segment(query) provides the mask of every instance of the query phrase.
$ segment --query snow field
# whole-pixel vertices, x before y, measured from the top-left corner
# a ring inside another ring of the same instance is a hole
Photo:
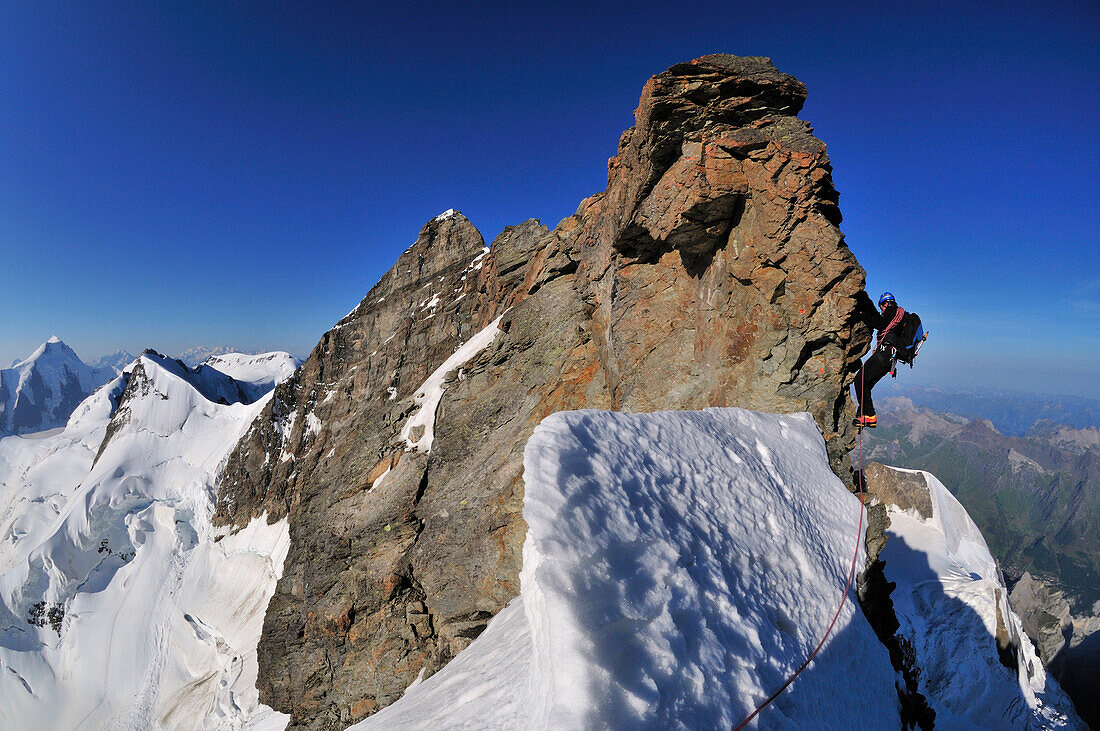
[[[733,728],[782,683],[814,649],[839,603],[856,541],[861,505],[829,470],[824,443],[810,415],[774,416],[733,409],[638,414],[583,411],[554,414],[539,425],[525,448],[525,518],[528,524],[520,596],[494,619],[483,634],[439,673],[410,689],[399,702],[352,728]],[[886,652],[857,610],[852,593],[824,650],[791,688],[753,722],[761,728],[843,726],[856,717],[869,727],[894,727],[898,722],[892,670]]]
[[[147,354],[139,359],[149,385],[120,407],[119,427],[92,465],[111,416],[111,400],[122,392],[122,379],[84,401],[62,433],[40,440],[6,438],[0,441],[0,505],[12,504],[20,493],[48,495],[49,511],[20,511],[23,529],[7,532],[0,595],[0,715],[16,728],[242,728],[254,717],[277,723],[281,718],[259,706],[255,685],[257,666],[255,654],[264,614],[290,543],[286,520],[270,525],[261,517],[237,534],[221,536],[211,524],[216,474],[226,457],[270,397],[251,403],[217,404],[206,398],[174,362]],[[206,368],[197,375],[220,394],[236,387],[223,373],[207,380]],[[40,627],[26,621],[40,602],[46,613]]]
[[[933,475],[924,473],[934,507],[931,519],[923,520],[916,513],[889,506],[889,538],[881,556],[886,563],[887,578],[899,585],[891,596],[901,627],[898,632],[913,642],[918,665],[922,668],[920,689],[936,712],[935,727],[944,729],[1005,728],[1034,729],[1071,727],[1075,722],[1060,710],[1073,705],[1046,672],[1017,616],[1010,609],[1000,571],[976,525],[956,498]],[[995,643],[998,612],[1008,634],[1019,648],[1019,671],[1013,671],[1000,663]]]
[[[0,575],[7,573],[16,562],[25,558],[28,551],[47,537],[58,515],[90,468],[103,437],[113,408],[113,402],[122,392],[124,385],[123,378],[116,378],[105,387],[92,394],[72,414],[65,429],[50,433],[3,437],[0,441]]]

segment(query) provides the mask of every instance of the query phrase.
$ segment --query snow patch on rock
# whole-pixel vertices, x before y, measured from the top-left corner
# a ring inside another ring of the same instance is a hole
[[[406,442],[407,449],[430,453],[434,438],[434,425],[436,410],[445,389],[444,381],[447,375],[467,362],[492,343],[499,331],[500,316],[489,325],[467,341],[428,377],[415,392],[414,399],[419,408],[407,421],[400,434],[400,438]]]

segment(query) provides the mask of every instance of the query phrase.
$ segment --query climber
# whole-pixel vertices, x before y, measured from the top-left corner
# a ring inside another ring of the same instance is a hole
[[[855,316],[861,321],[879,332],[876,344],[869,358],[862,365],[854,381],[859,408],[853,423],[860,428],[872,428],[878,425],[870,390],[888,373],[893,369],[898,348],[903,346],[900,325],[904,310],[898,307],[893,294],[885,291],[879,298],[877,312],[872,300],[864,289],[852,296],[856,301]]]

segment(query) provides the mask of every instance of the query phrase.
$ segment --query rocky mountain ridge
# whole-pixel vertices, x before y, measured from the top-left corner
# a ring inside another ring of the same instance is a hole
[[[540,419],[556,411],[589,407],[635,412],[734,405],[765,411],[810,411],[826,436],[833,468],[845,475],[853,439],[846,388],[870,334],[850,323],[851,294],[863,287],[863,270],[845,245],[825,146],[796,115],[807,94],[803,85],[762,58],[711,56],[674,66],[646,83],[635,117],[608,166],[608,190],[587,199],[552,231],[534,220],[504,230],[489,247],[465,217],[452,211],[431,220],[357,308],[326,334],[293,378],[282,386],[230,458],[221,481],[217,521],[240,527],[259,515],[290,518],[291,547],[284,573],[268,610],[259,651],[261,698],[304,728],[338,728],[392,703],[424,667],[430,675],[466,646],[517,592],[523,537],[522,447]],[[451,357],[479,334],[484,347]],[[428,449],[420,441],[429,426],[434,436]]]
[[[907,397],[916,404],[926,408],[953,413],[970,419],[981,418],[991,420],[1000,432],[1009,436],[1026,436],[1034,430],[1041,430],[1045,424],[1057,424],[1076,429],[1100,428],[1100,400],[1070,396],[1045,396],[1007,391],[974,389],[965,391],[904,385],[899,382],[899,395]]]

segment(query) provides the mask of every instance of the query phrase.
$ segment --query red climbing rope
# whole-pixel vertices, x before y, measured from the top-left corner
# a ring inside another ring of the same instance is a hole
[[[754,711],[739,724],[735,727],[735,731],[742,729],[766,707],[783,693],[812,661],[823,647],[833,628],[846,601],[854,574],[862,532],[864,505],[860,498],[859,526],[857,530],[855,549],[846,585],[843,591],[839,605],[833,618],[820,641],[813,651],[796,671],[782,684],[777,691],[756,707]],[[862,458],[862,428],[858,428],[859,458],[859,471],[857,472],[860,492],[864,492],[864,484]],[[862,416],[862,401],[863,393],[861,388],[860,396],[860,416]],[[863,373],[861,367],[861,387]]]

